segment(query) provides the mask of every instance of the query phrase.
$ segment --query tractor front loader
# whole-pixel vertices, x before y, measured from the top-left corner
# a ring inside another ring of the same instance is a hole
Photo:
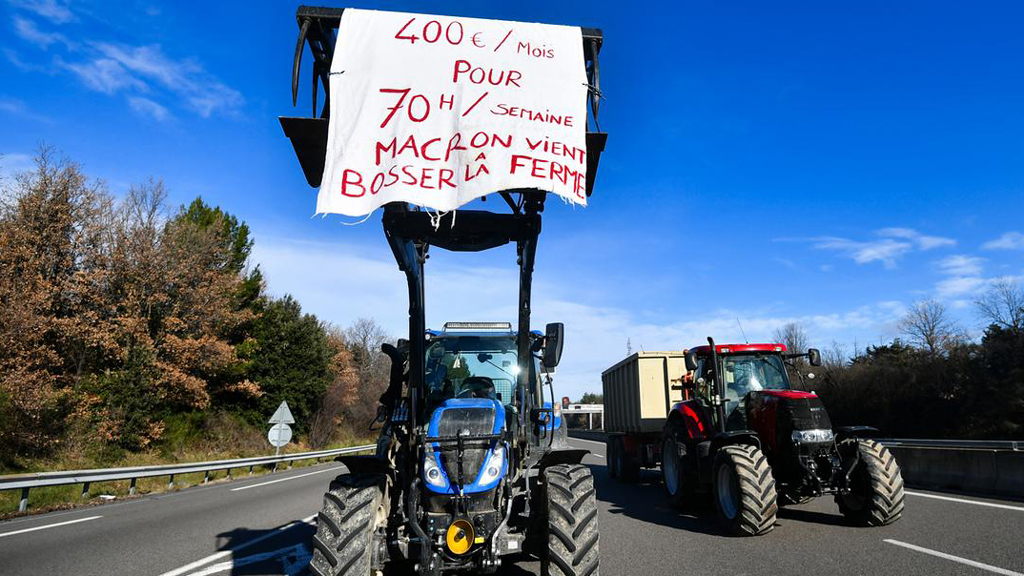
[[[589,468],[580,463],[588,451],[570,448],[565,442],[550,378],[543,377],[560,362],[564,329],[561,323],[548,323],[544,333],[531,330],[531,287],[546,192],[533,189],[494,190],[509,208],[507,212],[461,210],[438,217],[402,201],[383,205],[383,232],[407,284],[409,299],[409,337],[382,347],[392,364],[389,386],[380,399],[378,419],[382,425],[375,455],[339,457],[348,470],[330,483],[319,518],[310,572],[319,576],[368,575],[399,567],[430,575],[459,570],[494,572],[509,555],[529,552],[540,558],[545,575],[597,575],[599,554],[595,492]],[[425,321],[424,269],[431,247],[457,252],[479,252],[511,243],[516,246],[519,267],[518,316],[515,326],[507,322],[448,322],[441,331],[428,330]],[[310,185],[319,186],[322,177],[330,111],[327,106],[317,115],[317,89],[329,90],[328,75],[342,9],[300,7],[296,15],[300,31],[293,73],[293,99],[297,92],[300,63],[306,45],[313,53],[314,117],[280,119]],[[582,29],[588,79],[596,93],[601,31]],[[607,134],[587,133],[587,193],[588,197]],[[591,113],[597,117],[597,96],[589,100]]]

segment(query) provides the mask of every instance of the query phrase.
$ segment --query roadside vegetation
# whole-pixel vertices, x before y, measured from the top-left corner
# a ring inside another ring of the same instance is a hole
[[[901,336],[887,343],[856,350],[849,356],[838,343],[822,351],[824,364],[821,368],[800,367],[801,372],[818,371],[816,379],[803,381],[802,387],[816,392],[821,396],[835,425],[865,424],[879,428],[884,436],[900,438],[1024,440],[1024,289],[1014,279],[1002,279],[994,283],[975,303],[976,315],[986,326],[978,340],[972,340],[965,329],[954,322],[943,305],[934,301],[922,301],[914,304],[898,324]],[[802,328],[794,323],[779,330],[775,336],[793,350],[806,351],[808,339]]]
[[[199,198],[184,206],[169,206],[163,183],[153,180],[133,187],[121,198],[115,198],[102,183],[86,176],[79,165],[43,148],[34,171],[0,180],[0,474],[51,470],[177,462],[262,455],[272,450],[266,440],[267,420],[281,401],[287,401],[296,419],[293,452],[366,441],[380,392],[386,387],[388,365],[378,346],[389,336],[371,320],[359,319],[346,328],[330,325],[305,312],[291,296],[268,295],[260,268],[249,260],[254,241],[246,223]],[[32,506],[62,499],[34,489]],[[16,493],[0,493],[0,510],[7,510]],[[94,486],[92,491],[128,489]],[[68,487],[77,500],[81,487]],[[166,484],[166,477],[148,483]],[[140,479],[140,492],[149,485]]]

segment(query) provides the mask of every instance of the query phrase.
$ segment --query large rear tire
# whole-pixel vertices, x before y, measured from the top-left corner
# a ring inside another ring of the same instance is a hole
[[[750,445],[729,445],[721,448],[715,456],[713,485],[715,498],[720,518],[729,534],[739,536],[753,536],[765,534],[774,528],[778,507],[775,482],[765,456],[757,447]]]
[[[662,458],[661,467],[663,483],[667,497],[672,505],[676,507],[681,507],[685,504],[688,494],[688,488],[683,468],[683,462],[679,455],[679,445],[675,437],[670,433],[664,437],[662,444]]]
[[[863,526],[883,526],[893,523],[901,517],[904,506],[904,484],[899,466],[891,453],[881,444],[873,440],[856,440],[856,449],[860,459],[851,475],[851,493],[836,496],[836,501],[842,514],[853,523]]]
[[[547,554],[542,558],[542,575],[547,576],[599,576],[599,542],[596,494],[590,470],[586,465],[553,465],[544,470]]]
[[[309,566],[312,576],[370,576],[375,548],[375,530],[386,518],[386,506],[384,502],[385,476],[378,474],[346,474],[337,477],[331,484],[329,491],[324,494],[324,505],[318,517],[318,527],[313,539],[313,557]]]

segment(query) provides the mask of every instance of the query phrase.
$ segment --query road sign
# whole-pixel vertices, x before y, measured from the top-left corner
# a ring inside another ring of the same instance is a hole
[[[289,408],[286,401],[283,401],[277,409],[269,421],[272,424],[289,424],[296,423]]]
[[[277,448],[280,448],[289,443],[292,437],[292,430],[288,424],[281,423],[277,423],[268,431],[268,439],[271,444]]]

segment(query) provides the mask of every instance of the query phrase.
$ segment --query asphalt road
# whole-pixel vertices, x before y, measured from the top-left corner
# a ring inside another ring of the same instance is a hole
[[[758,538],[730,538],[717,531],[711,509],[677,511],[666,505],[657,473],[645,473],[639,484],[625,485],[606,477],[603,444],[574,439],[570,442],[593,451],[586,461],[595,472],[600,511],[602,571],[606,576],[650,574],[682,575],[895,574],[902,576],[960,574],[1024,576],[1024,504],[911,490],[903,519],[892,526],[872,529],[848,527],[829,498],[782,510],[775,531]],[[0,576],[39,574],[175,576],[305,574],[310,552],[308,545],[323,489],[340,467],[330,464],[77,510],[39,515],[0,523]],[[501,574],[539,574],[539,563],[528,558],[502,567]]]

